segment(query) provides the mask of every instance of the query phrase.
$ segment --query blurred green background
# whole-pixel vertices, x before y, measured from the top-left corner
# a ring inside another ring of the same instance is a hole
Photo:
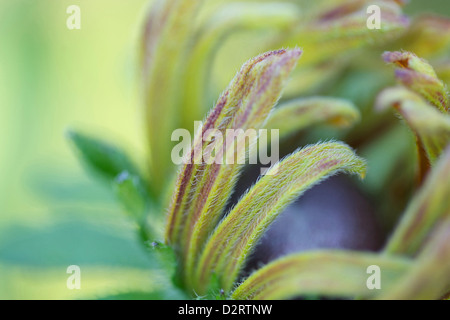
[[[157,267],[137,241],[132,224],[122,215],[120,207],[105,188],[85,173],[65,136],[66,129],[73,128],[116,142],[127,150],[141,165],[145,165],[142,113],[136,62],[139,32],[149,4],[148,0],[70,0],[0,0],[0,211],[0,299],[44,299],[109,298],[128,292],[138,292],[142,294],[161,285]],[[427,11],[450,15],[448,0],[415,0],[405,10],[411,14]],[[81,7],[81,30],[69,30],[66,26],[66,8],[73,3]],[[81,290],[68,290],[66,268],[73,264],[81,266]],[[235,57],[229,57],[231,76],[248,57],[238,52]],[[212,8],[224,2],[207,0],[208,6]]]

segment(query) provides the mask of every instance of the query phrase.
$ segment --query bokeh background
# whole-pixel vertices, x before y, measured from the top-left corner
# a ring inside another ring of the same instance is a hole
[[[137,65],[137,52],[140,30],[150,2],[146,0],[70,0],[0,0],[0,299],[45,299],[110,298],[119,297],[128,292],[137,292],[134,297],[148,297],[145,293],[164,284],[158,279],[158,271],[135,236],[134,227],[122,213],[120,207],[105,187],[85,173],[65,136],[68,129],[73,128],[113,141],[125,148],[141,166],[145,166],[144,134]],[[217,80],[219,89],[223,78],[229,80],[242,62],[249,58],[243,50],[236,50],[236,40],[221,50],[216,60],[222,62],[215,67],[222,76]],[[448,0],[414,0],[404,10],[411,15],[427,11],[450,16],[450,4]],[[80,265],[82,272],[81,290],[69,290],[66,286],[67,277],[66,268],[71,264]],[[66,26],[66,8],[73,3],[81,7],[81,30],[69,30]],[[202,15],[227,1],[207,1],[208,5]]]

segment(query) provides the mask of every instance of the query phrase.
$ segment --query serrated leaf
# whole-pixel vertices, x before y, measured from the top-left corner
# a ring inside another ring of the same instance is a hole
[[[409,269],[413,262],[411,260],[395,257],[386,257],[376,254],[335,250],[333,251],[326,250],[299,254],[294,254],[275,260],[254,273],[235,289],[231,296],[234,299],[253,299],[257,300],[264,299],[288,299],[301,296],[316,295],[323,297],[342,297],[349,298],[357,296],[372,297],[376,292],[369,290],[366,283],[369,276],[366,269],[370,266],[377,265],[382,271],[382,292],[389,291],[394,287],[394,283]]]
[[[403,254],[412,256],[419,250],[421,245],[428,235],[431,229],[437,225],[442,219],[450,217],[450,144],[434,168],[433,168],[422,187],[412,199],[401,220],[390,239],[384,251],[390,254]]]
[[[288,204],[293,201],[306,190],[332,174],[343,171],[364,176],[365,172],[365,164],[363,160],[357,157],[349,147],[341,143],[325,143],[307,147],[298,151],[272,167],[241,199],[237,204],[218,226],[206,244],[193,278],[199,291],[204,290],[212,273],[216,273],[220,278],[224,290],[230,290],[246,260],[263,233]]]
[[[386,292],[379,299],[408,300],[439,299],[450,289],[450,216],[448,210],[446,216],[435,227],[424,247],[415,261],[412,267],[404,277],[396,282],[393,290]],[[446,208],[450,210],[450,206]],[[449,181],[447,176],[447,182]]]
[[[430,105],[419,95],[405,88],[399,87],[385,89],[378,97],[376,104],[376,109],[381,110],[393,106],[399,112],[416,135],[419,140],[419,147],[424,149],[431,164],[433,164],[446,146],[450,141],[450,116],[439,111]]]
[[[279,105],[271,114],[265,126],[268,129],[279,129],[279,137],[282,139],[298,131],[320,123],[325,123],[333,126],[342,127],[347,127],[360,119],[360,114],[356,106],[351,102],[344,99],[324,97],[313,97],[309,98],[301,98],[285,102]]]
[[[295,66],[301,53],[299,49],[268,52],[250,60],[242,67],[218,101],[217,105],[209,114],[202,129],[198,132],[193,144],[188,163],[184,165],[179,175],[177,185],[169,211],[168,223],[166,231],[166,242],[175,247],[182,257],[182,264],[185,268],[186,282],[190,279],[187,275],[193,270],[196,259],[208,234],[212,231],[221,215],[225,204],[230,195],[237,176],[242,165],[240,160],[244,159],[246,154],[245,145],[245,130],[261,128],[271,109],[278,100],[285,83],[291,71]],[[197,154],[204,155],[212,140],[212,129],[218,130],[225,138],[227,129],[242,130],[236,137],[234,145],[222,139],[218,144],[220,150],[216,156],[216,160],[221,159],[223,164],[218,161],[208,164],[204,158],[198,158]],[[250,147],[256,140],[255,136],[249,138]]]
[[[433,105],[443,112],[448,113],[450,109],[448,92],[445,85],[437,76],[433,68],[429,63],[410,52],[385,52],[383,55],[383,59],[387,62],[393,64],[397,67],[395,74],[397,79],[405,86],[418,93]]]
[[[143,84],[146,112],[147,129],[150,157],[150,173],[156,185],[164,186],[171,173],[173,165],[170,159],[171,143],[171,135],[173,131],[179,124],[178,112],[181,108],[180,87],[180,79],[185,66],[185,54],[191,41],[194,27],[194,18],[202,0],[157,0],[153,4],[146,21],[142,42],[142,54],[141,61],[143,73]],[[156,191],[162,190],[162,187]]]

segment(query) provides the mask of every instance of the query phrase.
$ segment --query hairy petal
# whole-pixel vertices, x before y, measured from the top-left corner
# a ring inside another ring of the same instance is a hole
[[[450,286],[450,216],[447,210],[447,215],[433,231],[426,244],[415,261],[411,269],[404,277],[396,282],[392,290],[380,296],[380,299],[407,300],[439,299],[449,292]],[[447,176],[447,182],[449,181]]]
[[[375,292],[368,289],[366,282],[368,277],[367,268],[375,264],[382,270],[383,280],[382,292],[390,291],[401,276],[412,266],[412,261],[408,259],[395,257],[386,257],[375,254],[335,250],[331,251],[321,251],[290,255],[276,260],[270,263],[254,273],[235,289],[231,296],[235,299],[286,299],[308,295],[316,295],[332,297],[348,297],[361,296],[367,298],[373,296]]]
[[[399,48],[403,48],[410,52],[412,52],[421,57],[426,57],[435,61],[448,57],[448,53],[450,48],[450,18],[434,14],[425,13],[415,17],[407,31],[400,40],[397,46]]]
[[[280,129],[279,135],[281,139],[298,131],[320,123],[324,123],[339,127],[347,127],[360,119],[360,113],[356,106],[351,102],[344,99],[325,97],[312,97],[310,98],[302,98],[289,101],[282,103],[273,111],[268,120],[264,128],[271,129]]]
[[[429,63],[410,52],[386,52],[382,55],[385,61],[393,64],[397,67],[396,72],[396,78],[405,86],[409,88],[423,97],[442,112],[448,113],[450,109],[448,92],[444,83],[437,76],[433,68]]]
[[[442,219],[450,217],[450,144],[434,168],[433,168],[422,187],[412,199],[399,225],[391,237],[384,251],[390,254],[403,254],[412,256],[419,250],[421,245],[433,227],[440,223]]]
[[[293,32],[287,34],[283,37],[279,37],[274,42],[278,44],[291,45],[294,43],[301,43],[305,51],[310,53],[306,54],[303,61],[305,65],[316,63],[332,59],[336,59],[337,55],[345,53],[347,56],[352,50],[376,43],[381,43],[388,40],[394,39],[400,35],[409,24],[408,20],[402,13],[401,6],[394,1],[388,0],[358,0],[354,1],[328,1],[309,15],[302,16]],[[367,10],[369,5],[377,5],[381,11],[381,22],[380,29],[368,29],[367,24],[368,17]]]
[[[365,164],[363,160],[357,157],[349,147],[341,143],[325,143],[307,147],[296,152],[271,168],[243,197],[219,225],[208,241],[202,255],[194,277],[200,290],[205,290],[211,276],[214,272],[219,277],[222,287],[226,290],[230,290],[240,271],[247,257],[251,252],[263,233],[288,204],[295,200],[302,193],[328,176],[340,171],[344,171],[365,176]]]
[[[188,128],[192,126],[193,121],[201,119],[209,107],[209,100],[207,88],[207,80],[215,51],[219,46],[225,42],[226,38],[235,32],[246,30],[276,29],[280,30],[284,30],[298,18],[299,14],[297,6],[289,3],[231,3],[222,7],[215,13],[201,26],[196,35],[197,40],[187,57],[187,69],[184,78],[183,93],[184,97],[183,114],[183,119],[184,127]]]
[[[218,220],[221,216],[224,205],[230,195],[241,166],[240,162],[245,156],[245,134],[239,134],[235,140],[235,144],[230,143],[223,139],[218,143],[221,151],[216,156],[215,160],[223,160],[221,164],[216,161],[210,164],[196,158],[196,154],[204,154],[210,143],[212,133],[207,133],[212,129],[220,132],[224,138],[228,129],[240,130],[255,129],[261,128],[266,120],[270,111],[279,98],[290,73],[302,52],[298,49],[268,52],[248,61],[243,66],[219,99],[216,106],[209,114],[202,128],[198,133],[193,144],[189,160],[182,169],[178,178],[178,182],[170,208],[166,236],[166,242],[174,246],[182,257],[182,264],[185,268],[186,281],[190,280],[189,272],[193,270],[196,259],[208,234],[213,230]],[[251,146],[255,141],[257,136],[249,138]],[[233,152],[235,145],[239,148],[237,152]]]
[[[143,72],[143,86],[146,111],[147,130],[150,156],[150,172],[155,185],[163,186],[171,173],[172,164],[170,160],[171,140],[171,134],[178,124],[177,110],[180,110],[180,100],[178,92],[180,91],[180,77],[183,72],[185,54],[192,37],[195,15],[202,0],[155,0],[146,21],[142,44],[142,54],[141,61]]]
[[[408,125],[416,135],[419,141],[418,145],[419,149],[424,149],[431,164],[434,164],[436,160],[450,141],[450,116],[442,113],[430,105],[419,95],[405,88],[399,87],[385,89],[378,97],[376,104],[376,109],[381,110],[393,106],[401,115],[406,121]]]

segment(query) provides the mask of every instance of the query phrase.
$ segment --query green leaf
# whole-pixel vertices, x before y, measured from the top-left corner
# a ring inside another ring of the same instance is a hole
[[[173,249],[157,241],[152,242],[147,242],[149,252],[147,252],[149,256],[157,260],[160,267],[158,276],[156,275],[161,283],[161,288],[157,290],[146,292],[129,292],[101,298],[106,300],[185,300],[188,298],[179,286],[179,280],[176,273],[176,267],[177,265],[176,256]]]
[[[122,171],[116,178],[113,183],[113,189],[118,199],[124,207],[124,208],[141,227],[145,227],[145,219],[149,211],[152,204],[150,197],[144,183],[138,175],[131,174],[127,171]]]
[[[407,259],[394,257],[386,257],[376,254],[333,250],[294,254],[275,260],[254,273],[235,289],[231,296],[234,299],[253,299],[257,300],[264,299],[287,299],[302,296],[318,295],[327,297],[343,297],[348,298],[357,296],[370,297],[376,294],[378,290],[369,290],[366,284],[368,278],[367,267],[374,265],[380,267],[382,274],[382,292],[388,292],[393,289],[394,285],[409,268],[413,262]]]
[[[384,251],[389,254],[403,254],[411,256],[415,255],[432,229],[444,219],[450,217],[450,144],[434,168],[433,168],[422,187],[412,199],[398,226],[391,237]]]
[[[77,152],[89,169],[110,184],[114,193],[127,212],[139,223],[140,227],[146,229],[144,221],[151,204],[154,202],[154,197],[148,185],[141,176],[137,168],[122,150],[110,144],[100,140],[88,137],[75,131],[69,131],[68,136],[76,148]]]
[[[341,143],[326,143],[310,146],[296,152],[272,167],[241,199],[237,204],[218,226],[208,241],[203,252],[193,276],[197,288],[201,293],[205,288],[211,274],[215,273],[220,276],[223,289],[227,291],[231,289],[248,256],[252,251],[263,233],[288,204],[293,201],[306,190],[329,176],[338,172],[344,171],[362,176],[365,176],[365,164],[363,160],[355,155],[349,147]]]
[[[122,300],[147,300],[145,301],[152,300],[186,300],[188,297],[182,293],[179,289],[173,288],[169,286],[164,289],[156,291],[144,292],[135,291],[129,292],[124,292],[116,294],[98,297],[96,300],[115,300],[113,301]]]
[[[171,276],[175,275],[176,271],[177,263],[177,258],[174,250],[170,247],[162,243],[157,241],[152,241],[154,242],[148,243],[151,253],[157,256],[160,263],[167,274]]]
[[[92,171],[99,175],[109,182],[114,180],[123,170],[136,175],[139,171],[125,153],[125,152],[113,145],[98,139],[92,138],[78,132],[71,130],[67,134],[67,136],[72,142],[75,147],[78,154],[83,161],[88,167]]]
[[[53,214],[64,219],[45,227],[35,228],[20,226],[1,228],[0,263],[5,263],[9,265],[21,265],[31,269],[47,269],[56,267],[61,268],[74,264],[85,266],[105,266],[117,268],[137,268],[145,270],[160,269],[160,264],[158,259],[144,251],[142,247],[134,236],[133,230],[128,230],[126,224],[122,223],[118,228],[103,228],[81,218],[80,213],[91,216],[98,214],[104,215],[112,213],[99,213],[99,209],[87,211],[81,206],[71,208],[70,205],[66,205]],[[63,218],[70,216],[70,220]]]
[[[182,280],[179,268],[178,267],[178,262],[179,260],[174,250],[170,247],[159,241],[146,241],[145,244],[147,247],[151,256],[156,258],[158,261],[162,271],[163,271],[164,277],[167,283],[172,283],[173,287],[178,289],[182,289]]]
[[[261,128],[274,104],[278,101],[285,83],[291,71],[295,66],[301,53],[299,49],[268,52],[252,59],[245,63],[218,101],[217,105],[209,114],[202,129],[198,132],[193,144],[188,163],[184,165],[180,173],[172,202],[169,211],[168,223],[166,231],[166,242],[176,248],[182,258],[182,264],[187,281],[191,280],[190,273],[193,272],[196,259],[208,235],[214,228],[230,195],[246,154],[245,144],[246,136],[249,140],[250,147],[256,140],[256,135],[248,138],[244,132],[248,129],[256,129]],[[214,141],[219,150],[215,156],[214,161],[207,163],[204,155],[208,158],[208,150],[216,132],[220,132],[222,137],[226,137],[227,129],[234,129],[235,134],[233,144],[225,139]],[[204,157],[199,159],[198,154]]]

